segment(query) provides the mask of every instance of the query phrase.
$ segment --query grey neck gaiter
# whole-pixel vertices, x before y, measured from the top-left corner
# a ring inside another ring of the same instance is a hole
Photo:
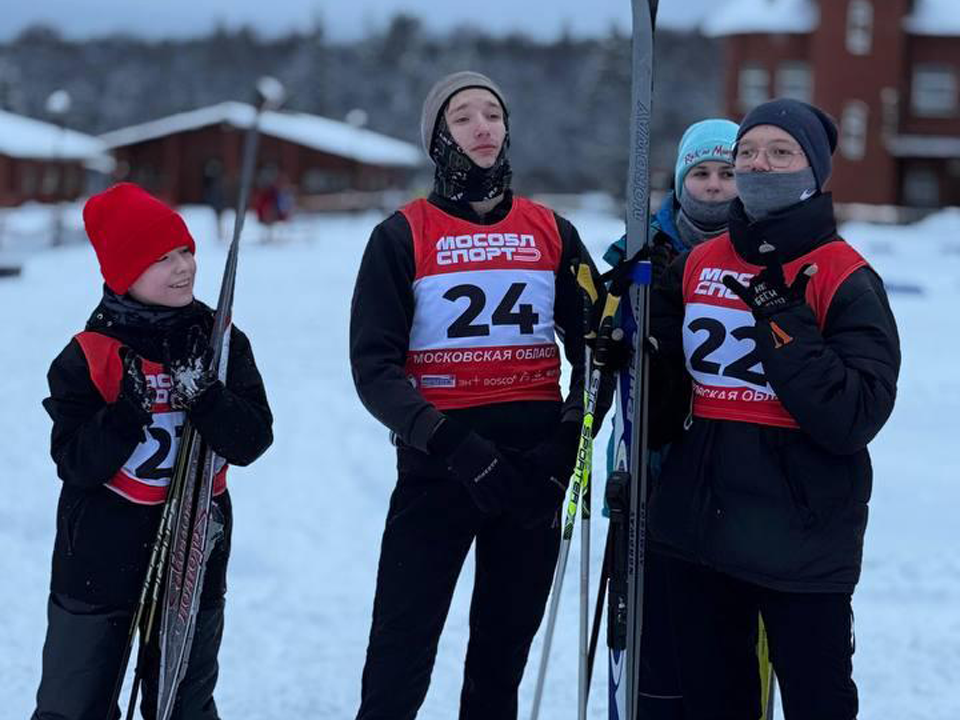
[[[773,214],[814,197],[818,191],[815,177],[810,167],[796,172],[753,172],[735,171],[738,193],[747,214],[751,221],[761,220]]]
[[[681,208],[676,217],[677,229],[683,242],[689,247],[721,234],[726,230],[731,200],[716,202],[701,201],[693,197],[689,192],[681,195],[679,201]]]

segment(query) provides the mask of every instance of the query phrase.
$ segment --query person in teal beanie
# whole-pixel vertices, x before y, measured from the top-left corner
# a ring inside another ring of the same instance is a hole
[[[667,263],[680,253],[707,239],[725,232],[730,204],[737,194],[732,155],[738,125],[730,120],[715,118],[696,122],[687,129],[680,140],[674,174],[674,189],[664,199],[650,223],[650,240],[656,250],[668,249],[661,259]],[[625,257],[625,238],[621,238],[608,249],[603,258],[613,267]]]
[[[674,174],[674,188],[663,200],[658,211],[650,219],[649,241],[651,246],[654,282],[677,256],[703,241],[726,232],[730,204],[737,195],[732,152],[739,126],[730,120],[715,118],[696,122],[687,129],[680,140]],[[684,720],[683,705],[674,642],[668,620],[669,612],[662,559],[648,551],[645,570],[647,580],[644,584],[644,650],[639,673],[639,715],[650,720]],[[626,259],[625,236],[609,246],[603,259],[613,267]],[[649,454],[649,476],[657,477],[666,453],[666,448]],[[607,447],[607,468],[610,473],[615,465],[616,429]]]

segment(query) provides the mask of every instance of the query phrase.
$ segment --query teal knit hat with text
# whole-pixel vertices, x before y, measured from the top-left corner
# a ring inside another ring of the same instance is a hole
[[[701,121],[693,124],[685,132],[680,140],[675,170],[675,193],[678,198],[682,195],[683,184],[686,176],[694,166],[706,161],[715,161],[733,163],[732,151],[738,131],[738,125],[730,120],[716,118]]]

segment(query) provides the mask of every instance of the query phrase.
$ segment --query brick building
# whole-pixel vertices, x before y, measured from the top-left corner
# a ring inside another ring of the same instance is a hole
[[[817,104],[838,120],[840,139],[830,186],[838,201],[929,207],[960,204],[960,0],[727,0],[702,26],[707,35],[725,37],[726,63],[723,104],[727,115],[738,120],[750,108],[772,97],[789,96]]]

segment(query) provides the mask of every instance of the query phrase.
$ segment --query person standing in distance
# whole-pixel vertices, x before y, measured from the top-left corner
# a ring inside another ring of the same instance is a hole
[[[552,210],[510,192],[508,111],[503,92],[492,80],[476,72],[459,72],[443,78],[427,93],[421,124],[423,146],[436,166],[434,190],[428,198],[411,202],[373,229],[358,273],[351,312],[350,351],[355,387],[366,409],[389,428],[397,450],[398,477],[384,529],[358,720],[403,720],[415,717],[426,695],[442,628],[463,562],[475,542],[476,571],[460,710],[460,719],[509,720],[517,717],[517,692],[532,641],[542,619],[559,547],[558,513],[575,460],[583,411],[584,303],[571,268],[586,261],[597,276],[575,228]],[[554,335],[559,335],[572,370],[565,400],[560,387],[560,354]]]

